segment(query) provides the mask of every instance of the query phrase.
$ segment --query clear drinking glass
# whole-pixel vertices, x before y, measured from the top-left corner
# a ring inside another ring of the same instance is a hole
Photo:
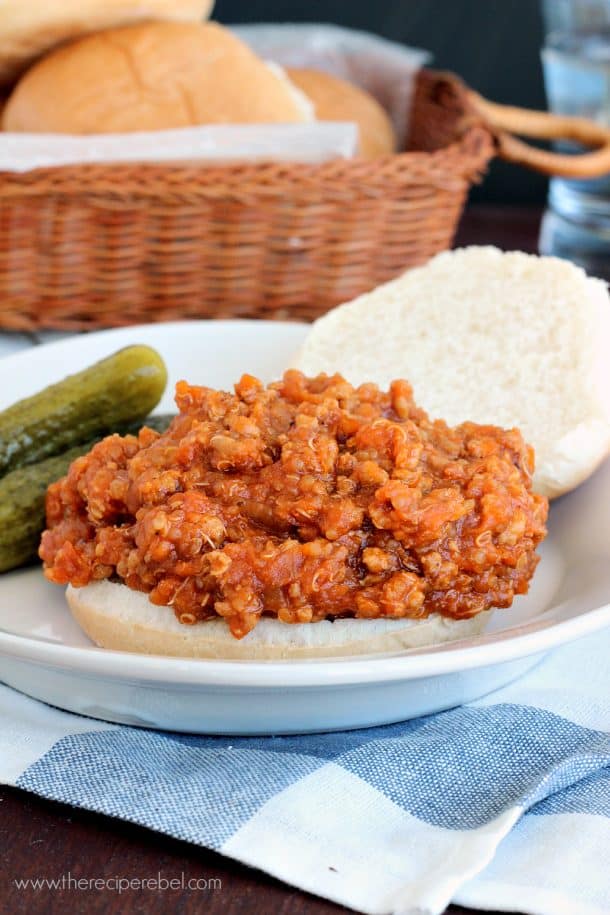
[[[544,78],[549,107],[554,113],[586,117],[605,127],[610,127],[610,0],[543,0],[543,12],[547,33],[542,55]],[[610,280],[610,175],[594,180],[572,180],[553,178],[550,183],[548,205],[541,228],[540,252],[568,258],[580,264],[590,273]],[[575,150],[574,144],[563,142],[556,147],[561,151]]]

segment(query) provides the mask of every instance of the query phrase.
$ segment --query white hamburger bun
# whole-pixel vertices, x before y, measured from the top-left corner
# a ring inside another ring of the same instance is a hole
[[[0,5],[0,84],[9,83],[35,59],[59,43],[101,30],[147,20],[201,21],[209,15],[213,6],[213,0],[4,0]]]
[[[125,585],[104,580],[79,588],[68,586],[66,596],[74,618],[91,640],[102,648],[157,655],[215,659],[272,660],[316,658],[395,652],[474,636],[483,631],[489,613],[482,613],[472,619],[452,620],[435,615],[423,620],[363,620],[351,619],[304,624],[286,624],[271,618],[262,618],[251,632],[240,641],[233,637],[225,620],[220,618],[192,625],[180,624],[172,609],[152,604],[145,593],[132,590]]]
[[[277,68],[267,65],[230,31],[215,23],[184,23],[153,22],[97,33],[56,49],[37,63],[22,77],[7,102],[2,121],[5,131],[85,134],[159,130],[205,124],[240,123],[302,123],[312,119],[312,110],[306,99]]]
[[[355,385],[370,380],[385,388],[392,379],[405,378],[412,384],[416,402],[434,418],[442,418],[452,426],[468,420],[519,429],[536,451],[535,490],[552,498],[574,488],[591,474],[610,451],[610,307],[607,285],[567,261],[515,252],[504,253],[492,247],[472,247],[438,255],[428,263],[332,311],[315,322],[293,364],[307,375],[339,372]]]

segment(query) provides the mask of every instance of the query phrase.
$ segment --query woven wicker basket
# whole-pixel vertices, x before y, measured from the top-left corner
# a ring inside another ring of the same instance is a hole
[[[246,164],[218,166],[88,165],[41,169],[23,174],[0,173],[0,327],[17,330],[80,329],[173,319],[237,317],[309,320],[450,246],[470,184],[481,177],[502,136],[490,126],[494,106],[483,112],[475,97],[452,75],[422,71],[414,93],[408,152],[372,161],[344,160],[313,166],[298,164]]]

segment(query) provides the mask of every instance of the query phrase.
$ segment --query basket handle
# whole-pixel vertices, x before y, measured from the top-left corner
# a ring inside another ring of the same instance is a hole
[[[565,116],[497,104],[489,101],[472,90],[468,90],[468,101],[477,114],[481,116],[496,138],[499,156],[507,161],[526,166],[547,175],[571,178],[595,178],[610,173],[610,130],[585,118]],[[530,146],[512,134],[541,139],[562,139],[573,140],[587,146],[596,147],[595,151],[572,155],[560,154]]]

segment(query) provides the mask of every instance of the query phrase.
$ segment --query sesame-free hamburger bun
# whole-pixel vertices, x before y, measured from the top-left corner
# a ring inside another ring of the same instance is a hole
[[[210,14],[214,0],[4,0],[0,5],[0,85],[10,83],[35,59],[58,44],[100,30],[148,20],[201,21]]]
[[[8,101],[3,118],[3,126],[6,131],[81,134],[130,132],[224,123],[281,123],[300,122],[311,119],[310,107],[280,71],[270,67],[229,31],[216,23],[181,23],[155,22],[100,32],[59,48],[35,64],[20,80]]]
[[[241,660],[279,660],[351,656],[396,652],[473,637],[481,634],[490,617],[486,611],[467,619],[451,619],[434,614],[424,619],[341,619],[333,622],[326,620],[314,623],[288,624],[275,618],[263,617],[252,631],[240,640],[233,636],[225,620],[220,617],[188,625],[179,622],[171,607],[161,607],[150,602],[147,594],[133,590],[122,583],[103,580],[78,588],[68,585],[66,595],[73,617],[93,642],[107,649],[168,656]]]
[[[359,152],[362,157],[368,159],[393,153],[396,149],[396,136],[389,116],[379,103],[368,93],[351,83],[320,71],[309,69],[288,68],[286,72],[292,83],[306,95],[314,105],[316,119],[324,121],[351,121],[357,124],[359,131]]]

